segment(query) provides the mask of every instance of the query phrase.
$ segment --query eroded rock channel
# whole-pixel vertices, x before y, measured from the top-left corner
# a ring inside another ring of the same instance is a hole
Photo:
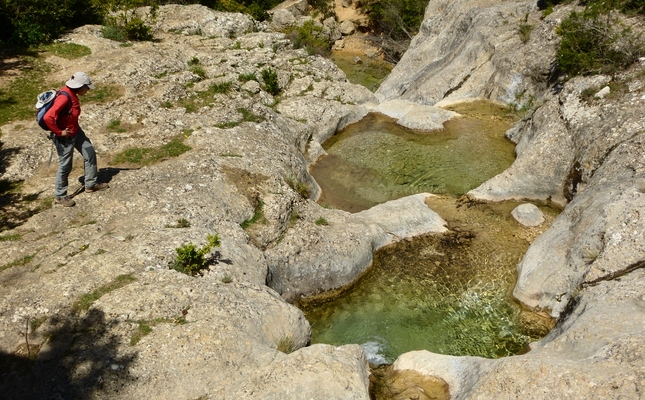
[[[322,145],[330,153],[315,165],[312,172],[324,191],[320,202],[354,212],[396,198],[420,192],[430,192],[444,195],[426,198],[426,204],[448,222],[448,233],[423,235],[394,244],[377,251],[371,268],[360,281],[336,298],[309,299],[299,303],[312,325],[312,342],[333,344],[360,343],[365,350],[369,361],[375,364],[391,364],[401,353],[423,349],[442,354],[479,356],[493,358],[516,354],[531,342],[544,336],[552,326],[550,318],[523,311],[510,295],[516,276],[516,267],[532,240],[545,229],[557,214],[557,210],[542,206],[549,221],[536,228],[524,228],[510,214],[519,202],[477,203],[459,197],[508,167],[514,159],[513,146],[503,135],[517,117],[506,108],[482,101],[456,105],[450,108],[463,114],[447,122],[444,131],[415,132],[396,125],[391,119],[378,115],[369,115],[363,120],[346,128]]]

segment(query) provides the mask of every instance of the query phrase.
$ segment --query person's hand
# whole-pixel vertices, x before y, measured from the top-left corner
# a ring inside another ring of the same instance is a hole
[[[70,136],[71,131],[68,129],[66,129],[62,131],[60,136],[62,137],[66,137]]]

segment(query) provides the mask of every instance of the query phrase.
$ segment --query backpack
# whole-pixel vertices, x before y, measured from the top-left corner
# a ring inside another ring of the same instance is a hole
[[[44,116],[54,103],[54,99],[60,94],[65,95],[69,100],[66,107],[63,112],[63,114],[68,113],[71,107],[71,99],[70,95],[66,92],[58,90],[52,89],[41,93],[37,96],[36,111],[36,120],[38,124],[43,130],[50,131],[50,128],[46,124],[44,120]]]

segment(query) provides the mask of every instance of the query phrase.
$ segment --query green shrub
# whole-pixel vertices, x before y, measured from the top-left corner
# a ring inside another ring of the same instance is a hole
[[[315,222],[315,224],[320,226],[321,225],[325,226],[329,224],[327,220],[323,217],[319,217]]]
[[[239,225],[244,229],[246,229],[255,224],[264,221],[263,208],[264,204],[261,200],[257,205],[254,211],[254,215],[249,219],[248,219],[244,221]]]
[[[218,0],[200,0],[199,3],[207,6],[219,11],[236,12],[246,13],[258,21],[262,21],[268,18],[266,11],[271,9],[282,2],[279,0],[228,0],[224,1]]]
[[[428,4],[427,0],[366,0],[363,9],[370,21],[370,26],[375,32],[384,34],[394,40],[411,40],[413,36],[417,33],[424,17],[425,9]]]
[[[157,3],[153,1],[137,0],[114,0],[109,4],[108,9],[112,12],[104,17],[104,27],[101,32],[105,38],[121,42],[129,41],[150,41],[154,39],[151,26],[155,20],[158,7]],[[144,5],[151,5],[148,14],[144,16],[139,15],[136,8]]]
[[[264,84],[264,89],[269,93],[275,96],[280,95],[281,89],[279,85],[277,72],[273,68],[268,68],[261,71],[262,77]]]
[[[33,46],[50,42],[69,30],[88,23],[100,23],[104,11],[99,1],[75,0],[0,0],[0,23],[3,27],[0,31],[0,47],[11,46],[24,47]]]
[[[623,2],[616,0],[609,3],[589,2],[583,12],[573,12],[561,22],[556,32],[562,37],[557,54],[557,62],[559,69],[571,76],[598,74],[613,74],[628,67],[635,62],[645,49],[642,41],[639,36],[635,35],[630,28],[623,25],[611,12],[611,7],[622,9],[635,2]]]
[[[117,119],[117,120],[111,120],[107,126],[107,130],[109,131],[116,132],[121,132],[119,133],[126,132],[126,131],[127,130],[122,127],[121,126],[121,121]]]
[[[329,0],[309,0],[308,2],[311,7],[317,12],[323,15],[323,19],[325,19],[336,15],[335,14],[333,8],[334,6],[333,1]]]
[[[309,198],[311,195],[311,186],[308,184],[302,182],[295,178],[291,177],[286,177],[285,181],[294,191],[304,198]]]
[[[194,65],[190,66],[190,72],[191,72],[199,77],[201,81],[202,80],[207,79],[207,74],[205,70],[202,66],[197,65]]]
[[[531,33],[533,29],[533,26],[529,24],[524,24],[524,23],[519,25],[519,27],[518,32],[521,40],[524,44],[528,42],[530,38]]]
[[[171,268],[188,275],[196,275],[203,269],[207,268],[212,261],[212,257],[206,257],[213,247],[216,247],[220,245],[220,241],[219,237],[216,233],[215,235],[208,235],[207,239],[207,243],[198,249],[193,243],[189,243],[180,247],[176,248],[177,257],[171,266]]]
[[[207,95],[210,94],[225,94],[229,93],[232,89],[232,82],[228,81],[224,82],[216,83],[214,83],[210,86]]]
[[[302,25],[293,27],[285,33],[287,37],[293,44],[294,48],[305,48],[310,55],[317,54],[327,56],[331,53],[331,43],[328,36],[324,34],[322,26],[316,25],[311,19]]]
[[[252,80],[256,81],[258,80],[255,74],[256,73],[248,73],[246,74],[239,74],[238,76],[238,80],[241,82],[245,83]]]

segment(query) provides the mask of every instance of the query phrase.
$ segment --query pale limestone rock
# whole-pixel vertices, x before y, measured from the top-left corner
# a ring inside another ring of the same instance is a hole
[[[268,12],[272,14],[279,10],[286,10],[290,13],[295,17],[307,16],[309,5],[307,0],[288,0],[281,3]]]
[[[533,204],[526,203],[518,206],[511,212],[512,215],[515,219],[517,221],[524,226],[533,227],[541,225],[545,220],[544,216],[542,212],[538,207]]]
[[[323,34],[327,35],[332,42],[337,41],[342,38],[342,34],[338,25],[334,17],[329,17],[323,21]]]
[[[201,35],[207,37],[225,37],[240,36],[253,31],[255,26],[251,18],[245,14],[237,13],[228,13],[215,11],[205,6],[195,5],[182,6],[174,4],[159,8],[155,22],[154,28],[159,31],[172,32],[180,32],[185,35]],[[177,15],[183,15],[182,19],[176,18]]]
[[[540,23],[541,15],[533,1],[507,1],[433,0],[428,4],[419,34],[414,37],[408,49],[391,73],[381,85],[376,94],[380,101],[402,99],[425,105],[443,105],[475,98],[485,98],[504,103],[526,104],[532,96],[539,96],[546,90],[550,64],[558,43],[555,29],[560,19],[568,14],[557,9]],[[529,24],[540,24],[540,28],[533,30],[531,41],[524,46],[516,30],[520,20],[526,14]]]
[[[594,97],[597,98],[602,99],[611,93],[611,90],[609,86],[606,86],[601,89],[601,90],[594,94]]]
[[[438,130],[443,129],[443,124],[452,118],[459,116],[460,114],[437,107],[420,105],[409,101],[401,100],[392,100],[381,103],[372,111],[381,113],[397,120],[397,124],[412,129],[427,131]]]
[[[284,357],[280,357],[255,373],[238,387],[231,386],[232,390],[228,392],[225,398],[236,399],[318,399],[322,400],[326,399],[339,398],[351,400],[369,400],[370,396],[366,389],[369,384],[369,368],[362,349],[359,345],[347,345],[338,347],[321,344],[316,344],[299,350]]]
[[[576,78],[567,83],[564,90],[557,95],[545,94],[542,100],[545,104],[528,112],[524,118],[506,133],[507,137],[516,143],[516,160],[508,169],[480,186],[470,191],[468,195],[478,199],[497,201],[510,199],[519,200],[527,198],[552,201],[556,204],[563,206],[572,198],[581,183],[577,177],[581,172],[579,165],[596,163],[602,152],[599,148],[601,142],[611,142],[611,133],[606,136],[600,135],[595,145],[586,147],[584,152],[578,151],[585,141],[579,140],[588,137],[592,126],[596,130],[604,125],[603,130],[614,128],[611,124],[607,124],[601,116],[605,113],[614,113],[608,109],[600,110],[586,106],[580,102],[580,94],[587,88],[606,82],[610,77],[599,76],[586,78]],[[626,132],[619,135],[624,138],[630,136]],[[630,115],[636,110],[628,107]],[[553,115],[561,115],[561,118],[553,118]],[[582,154],[576,159],[576,152]],[[628,132],[634,132],[633,128]]]
[[[541,22],[532,2],[466,2],[430,1],[421,30],[401,61],[376,94],[381,103],[393,99],[422,104],[448,105],[457,101],[483,98],[522,105],[527,99],[521,93],[536,96],[533,107],[519,123],[506,133],[516,144],[517,159],[510,168],[468,193],[473,198],[496,201],[536,199],[566,207],[548,230],[534,241],[518,267],[518,279],[513,295],[528,307],[545,311],[560,321],[547,337],[531,345],[531,351],[524,355],[495,360],[435,355],[425,352],[415,352],[401,355],[394,366],[437,376],[447,381],[453,399],[525,398],[534,399],[570,397],[589,399],[600,398],[638,398],[644,379],[643,358],[645,343],[643,338],[644,266],[645,252],[642,214],[645,172],[642,155],[644,147],[645,123],[642,111],[645,98],[636,84],[631,83],[633,90],[619,98],[612,96],[585,100],[582,92],[606,86],[611,78],[606,76],[575,77],[551,92],[547,83],[548,67],[557,47],[556,25],[573,10],[570,5],[558,7]],[[530,41],[525,45],[518,43],[512,18],[523,14],[534,27]],[[635,66],[621,78],[632,83],[641,70]]]
[[[30,344],[43,346],[41,363],[34,364],[31,376],[18,372],[0,382],[0,397],[48,398],[52,395],[72,399],[88,392],[99,398],[238,398],[240,388],[264,398],[299,399],[299,388],[310,390],[313,398],[344,398],[349,384],[352,398],[368,399],[365,358],[360,346],[320,347],[287,355],[276,350],[280,342],[291,341],[293,351],[309,342],[309,325],[298,310],[286,303],[276,292],[266,286],[268,265],[263,251],[291,229],[290,217],[296,208],[306,203],[311,215],[327,212],[313,202],[307,202],[287,184],[288,179],[310,186],[313,198],[319,193],[307,169],[311,156],[306,149],[320,147],[318,140],[365,113],[362,101],[375,101],[368,89],[352,85],[331,61],[293,49],[283,33],[251,31],[247,16],[214,12],[200,6],[169,6],[160,7],[155,43],[138,42],[127,48],[100,36],[100,26],[83,26],[65,37],[68,42],[88,45],[93,54],[76,60],[48,59],[55,65],[47,81],[61,81],[77,70],[87,70],[98,88],[112,85],[124,95],[106,104],[83,104],[81,123],[97,149],[102,180],[110,180],[110,190],[77,196],[74,209],[51,208],[39,213],[18,228],[23,240],[0,242],[0,252],[11,262],[31,255],[33,262],[0,271],[3,290],[0,299],[0,352],[9,355],[25,342],[21,332],[27,319],[48,318],[31,334]],[[2,150],[21,155],[7,158],[1,179],[24,180],[24,191],[35,196],[50,196],[55,166],[46,167],[50,149],[32,121],[17,121],[2,127]],[[138,169],[105,167],[110,156],[130,147],[158,148],[179,136],[191,151]],[[208,253],[216,260],[196,278],[168,270],[180,247],[191,243],[199,249],[216,232],[222,243]],[[239,82],[240,74],[254,74],[258,79],[269,66],[277,72],[285,110],[305,110],[310,123],[298,121],[271,109],[276,100],[257,81]],[[87,312],[68,312],[74,301],[123,275],[136,280],[99,298]],[[202,99],[197,95],[216,83],[230,82],[230,91]],[[239,224],[252,218],[261,201],[265,220],[244,230]],[[263,379],[280,362],[279,386],[272,387]],[[105,126],[116,118],[129,125],[125,132],[109,132]],[[75,156],[70,192],[78,187],[80,157]],[[318,78],[313,91],[296,90],[311,77]],[[189,70],[195,58],[207,76],[203,79]],[[358,232],[375,228],[360,220],[349,225]],[[150,326],[151,331],[135,344],[139,326]],[[196,100],[191,113],[178,101],[189,97]],[[301,231],[317,226],[312,219],[297,222]],[[243,110],[256,116],[256,122],[243,122]],[[335,385],[329,385],[329,376],[343,376]],[[73,375],[92,378],[72,382]],[[176,227],[180,219],[188,221],[188,226]]]
[[[340,23],[339,27],[341,34],[346,36],[349,35],[353,34],[355,30],[355,26],[353,22],[349,20],[345,20]]]
[[[242,85],[241,89],[247,91],[252,94],[256,94],[260,92],[261,88],[259,83],[255,80],[251,80]]]
[[[300,207],[299,211],[304,218],[314,220],[322,216],[330,223],[325,226],[298,225],[288,231],[280,243],[265,252],[269,268],[268,284],[288,300],[294,300],[304,295],[316,294],[326,290],[341,288],[351,282],[369,267],[372,261],[372,254],[377,249],[404,238],[431,232],[446,232],[445,221],[425,205],[424,200],[430,194],[418,194],[385,203],[355,214],[350,214],[337,210],[318,211]]]
[[[274,10],[271,14],[272,18],[271,19],[271,27],[276,30],[281,31],[279,30],[284,30],[296,24],[296,18],[289,10],[281,8]]]

